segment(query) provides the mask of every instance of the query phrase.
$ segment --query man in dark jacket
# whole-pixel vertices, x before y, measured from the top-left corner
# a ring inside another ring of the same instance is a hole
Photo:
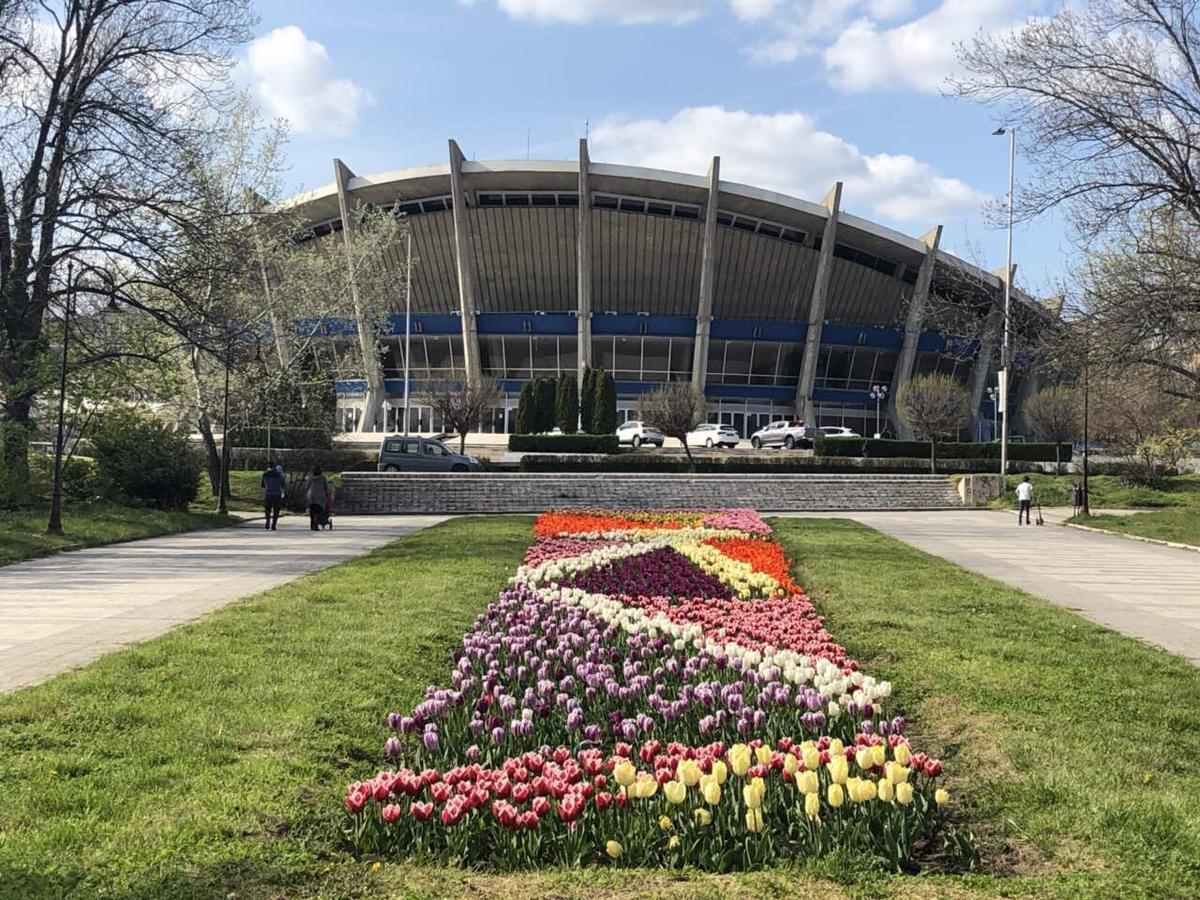
[[[286,480],[280,468],[271,462],[260,479],[264,497],[264,506],[266,522],[265,527],[270,530],[276,530],[276,526],[280,513],[282,503],[286,490]]]

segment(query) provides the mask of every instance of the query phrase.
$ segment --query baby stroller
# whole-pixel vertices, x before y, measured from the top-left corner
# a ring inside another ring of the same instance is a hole
[[[333,530],[332,506],[333,502],[333,490],[327,489],[325,495],[325,502],[323,510],[318,520],[319,527],[323,530]]]

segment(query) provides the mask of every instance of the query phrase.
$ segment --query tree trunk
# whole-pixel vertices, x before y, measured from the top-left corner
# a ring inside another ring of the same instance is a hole
[[[691,473],[695,473],[695,467],[693,458],[685,435],[685,437],[681,439],[684,447],[688,465],[688,471]]]
[[[468,431],[459,431],[460,445],[460,449],[459,451],[460,455],[465,455],[465,442]]]
[[[190,350],[188,371],[191,378],[193,391],[193,400],[195,404],[197,429],[201,435],[205,450],[205,469],[208,476],[212,496],[217,497],[221,486],[221,457],[217,447],[204,401],[202,385],[203,375],[201,361],[202,351],[194,345]]]
[[[931,446],[930,455],[931,474],[937,474],[936,438],[930,441]]]
[[[1057,441],[1055,442],[1056,460],[1055,459],[1056,466],[1055,471],[1057,475],[1062,475],[1061,450],[1061,443]]]

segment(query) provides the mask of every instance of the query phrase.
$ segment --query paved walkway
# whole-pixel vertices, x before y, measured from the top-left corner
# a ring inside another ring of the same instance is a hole
[[[1143,543],[1125,538],[1054,525],[1017,527],[1015,513],[982,509],[915,513],[859,512],[849,516],[933,555],[940,556],[976,572],[1038,595],[1116,630],[1164,648],[1200,665],[1200,557],[1195,552]]]
[[[357,518],[342,516],[332,531],[310,532],[306,519],[284,518],[276,532],[266,532],[260,521],[234,527],[194,532],[60,554],[0,568],[0,692],[35,683],[111,651],[158,634],[226,604],[362,554],[399,537],[444,520],[446,516],[386,516]]]

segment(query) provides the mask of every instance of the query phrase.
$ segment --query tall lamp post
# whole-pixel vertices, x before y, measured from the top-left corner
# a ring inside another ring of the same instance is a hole
[[[411,323],[411,273],[412,260],[411,247],[412,243],[411,230],[408,231],[406,243],[405,332],[404,353],[403,433],[406,437],[409,432],[409,415],[410,393],[409,381],[410,377],[410,345]]]
[[[69,333],[74,287],[73,262],[68,262],[63,323],[63,334],[58,405],[58,417],[55,456],[54,477],[47,534],[63,535],[61,503],[62,493],[62,470],[64,443],[65,398],[68,363]]]
[[[998,386],[987,387],[987,394],[992,405],[993,413],[993,431],[992,440],[997,440],[998,424],[998,412],[1000,392]]]
[[[874,384],[871,388],[869,396],[876,402],[876,420],[875,439],[881,438],[880,421],[880,408],[881,402],[887,397],[889,386],[885,384]]]
[[[1014,179],[1016,136],[1016,126],[1001,126],[993,132],[993,136],[1009,135],[1010,140],[1008,182],[1007,237],[1006,265],[1004,283],[1004,323],[1001,359],[1001,370],[999,374],[999,403],[1000,411],[1003,415],[1001,422],[1001,448],[1000,471],[1003,478],[1008,475],[1008,444],[1009,418],[1007,404],[1008,399],[1009,369],[1011,358],[1010,334],[1011,330],[1011,295],[1014,205]]]

